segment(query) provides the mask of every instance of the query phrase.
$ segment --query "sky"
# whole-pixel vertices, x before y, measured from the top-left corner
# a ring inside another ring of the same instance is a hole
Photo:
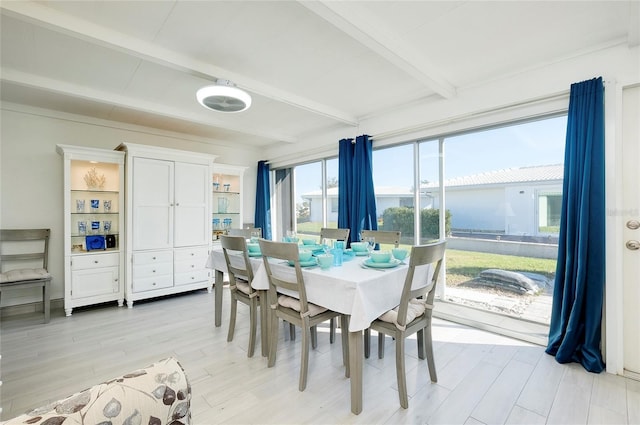
[[[539,165],[562,164],[564,160],[564,149],[566,129],[566,116],[553,118],[446,138],[445,143],[445,179],[471,175],[500,169]],[[376,150],[374,141],[373,161],[375,186],[396,186],[409,188],[413,186],[413,148],[412,144],[386,149]],[[420,160],[421,180],[438,181],[438,142],[422,143],[420,150]],[[296,167],[297,202],[301,201],[298,194],[320,189],[321,171],[319,163]],[[328,162],[328,177],[337,176],[337,160]]]

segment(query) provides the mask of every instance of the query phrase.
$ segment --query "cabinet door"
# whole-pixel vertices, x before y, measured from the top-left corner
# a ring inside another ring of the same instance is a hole
[[[133,234],[133,250],[168,248],[173,247],[173,223],[174,163],[169,161],[135,157],[133,165],[133,177],[132,181],[133,189],[132,198],[133,224],[132,228]]]
[[[100,268],[75,270],[71,272],[72,295],[72,299],[76,299],[118,293],[119,289],[119,284],[118,277],[119,267],[108,267]]]
[[[175,162],[175,200],[174,243],[176,247],[207,244],[210,237],[208,230],[209,211],[208,206],[210,183],[209,168],[204,165]]]

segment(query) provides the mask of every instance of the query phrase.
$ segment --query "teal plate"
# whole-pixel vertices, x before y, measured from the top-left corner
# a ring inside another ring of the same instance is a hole
[[[301,267],[308,267],[317,265],[317,261],[314,257],[313,259],[306,261],[301,261],[300,264]],[[289,265],[292,266],[296,265],[295,264],[293,261],[289,261]]]
[[[251,257],[258,257],[262,256],[261,252],[248,252],[248,256]]]
[[[392,268],[396,267],[402,263],[399,260],[393,259],[389,262],[385,263],[378,263],[374,262],[370,259],[366,259],[363,263],[366,267],[375,268]]]

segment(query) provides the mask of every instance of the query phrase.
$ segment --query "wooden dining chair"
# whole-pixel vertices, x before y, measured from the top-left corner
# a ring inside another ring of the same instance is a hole
[[[393,244],[395,248],[399,247],[401,235],[401,231],[393,231],[371,230],[362,230],[360,235],[363,240],[367,237],[374,237],[376,244]]]
[[[324,238],[333,239],[340,241],[347,241],[349,237],[350,232],[350,228],[329,228],[323,227],[320,231],[320,238],[321,242]],[[330,319],[330,343],[334,343],[335,339],[335,334],[336,324],[334,319]]]
[[[326,238],[345,241],[348,239],[350,232],[350,228],[327,228],[323,227],[320,231],[320,236],[321,240]]]
[[[254,231],[259,233],[259,237],[262,237],[262,229],[260,228],[253,228],[247,227],[249,228],[237,229],[228,229],[227,234],[227,235],[234,236],[242,236],[246,239],[250,239],[252,236]]]
[[[346,326],[346,317],[342,314],[308,302],[303,275],[299,260],[299,249],[296,243],[277,242],[260,239],[259,242],[265,269],[269,281],[268,298],[271,313],[270,324],[268,367],[273,367],[275,364],[278,338],[278,319],[282,319],[301,328],[302,334],[301,367],[299,381],[299,390],[303,392],[306,387],[308,371],[309,348],[311,335],[311,328],[331,318],[341,317],[343,326]],[[271,263],[272,259],[283,260],[294,264],[293,273],[275,273]],[[343,331],[342,343],[343,347],[343,363],[348,365],[348,335]],[[293,291],[297,294],[297,298],[281,294],[281,290]]]
[[[52,277],[48,270],[48,260],[50,229],[0,229],[0,299],[3,292],[28,288],[42,288],[44,323],[50,323],[50,288]]]
[[[254,353],[256,340],[259,297],[259,292],[251,287],[251,283],[254,277],[246,245],[246,239],[242,236],[234,236],[222,235],[220,239],[229,276],[229,285],[231,298],[230,319],[227,341],[232,342],[234,335],[237,312],[237,302],[240,301],[248,306],[250,311],[250,324],[249,343],[247,356],[252,357]],[[242,257],[242,261],[230,261],[233,255]],[[266,339],[263,335],[263,353],[265,350],[264,344]]]
[[[362,230],[360,234],[363,241],[367,237],[374,237],[377,245],[381,244],[393,244],[395,248],[399,247],[401,235],[401,231],[392,231],[370,230]],[[366,329],[364,332],[364,354],[365,358],[369,358],[370,354],[371,339],[370,338],[370,329]],[[378,335],[378,342],[381,343],[384,341],[384,335]]]
[[[434,360],[431,327],[433,304],[437,282],[444,256],[446,241],[432,244],[412,247],[408,272],[403,287],[400,303],[396,308],[385,313],[371,323],[370,328],[378,331],[380,335],[390,335],[394,337],[396,342],[396,371],[400,402],[402,408],[408,408],[408,397],[406,385],[405,356],[404,346],[405,338],[417,332],[418,355],[421,360],[426,358],[431,381],[437,383],[437,377]],[[384,357],[384,341],[379,346],[379,359]]]

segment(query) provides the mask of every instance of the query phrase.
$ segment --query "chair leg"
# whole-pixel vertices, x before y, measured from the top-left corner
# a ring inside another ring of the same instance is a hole
[[[227,341],[230,342],[233,340],[236,321],[237,309],[237,299],[236,295],[232,289],[231,296],[230,305],[230,318],[228,334]]]
[[[399,395],[400,403],[403,408],[408,408],[408,396],[406,384],[405,357],[404,349],[405,337],[404,333],[396,333],[396,366],[397,380]]]
[[[312,348],[315,349],[317,348],[317,326],[314,326],[310,328],[311,344]]]
[[[294,325],[290,323],[289,325],[290,337],[291,341],[295,341],[296,337],[295,325],[294,327]]]
[[[379,360],[384,358],[385,346],[385,336],[382,332],[378,331],[378,356]]]
[[[369,358],[370,354],[370,328],[368,328],[364,330],[364,356],[365,358]]]
[[[274,311],[270,314],[271,320],[271,332],[269,344],[268,367],[272,367],[275,365],[276,355],[278,336],[278,331],[279,321],[277,316]]]
[[[249,305],[250,311],[250,327],[249,342],[249,346],[247,354],[248,357],[252,357],[254,354],[256,342],[257,326],[257,319],[258,311],[257,300],[256,298],[252,298]]]
[[[428,367],[431,381],[435,383],[437,382],[437,377],[434,358],[433,349],[431,327],[430,323],[424,330],[424,336],[426,347],[426,354]]]
[[[44,320],[44,324],[49,323],[50,319],[50,281],[44,283],[43,288],[43,300]]]
[[[302,325],[302,337],[301,360],[301,366],[299,382],[299,391],[304,391],[306,387],[307,381],[308,368],[309,354],[309,342],[311,331],[308,317],[304,317]]]
[[[417,337],[416,339],[417,343],[418,355],[419,359],[424,360],[425,358],[425,342],[424,329],[420,329],[417,333]]]
[[[336,326],[334,318],[331,318],[330,321],[330,342],[332,345],[335,341],[335,336],[336,332],[335,330]]]

